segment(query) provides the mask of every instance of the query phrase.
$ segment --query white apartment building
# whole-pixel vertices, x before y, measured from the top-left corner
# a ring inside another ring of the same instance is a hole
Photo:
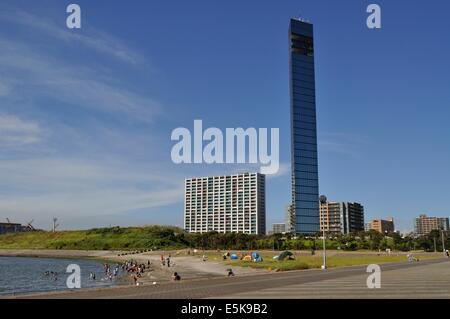
[[[184,219],[184,227],[187,232],[200,233],[215,231],[222,233],[235,232],[239,232],[249,234],[265,234],[266,227],[265,180],[265,175],[258,173],[244,173],[235,175],[193,178],[185,180],[185,196]]]

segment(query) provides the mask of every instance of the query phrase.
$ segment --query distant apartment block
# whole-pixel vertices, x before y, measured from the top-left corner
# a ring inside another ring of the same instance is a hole
[[[295,211],[292,204],[288,205],[287,205],[285,209],[285,222],[286,232],[291,233],[295,233],[296,231],[295,226],[296,228],[296,218]]]
[[[282,234],[286,233],[286,224],[282,223],[275,223],[274,225],[273,223],[272,233],[275,234]]]
[[[344,210],[343,203],[333,202],[320,203],[320,229],[322,232],[324,231],[330,234],[335,234],[344,233],[343,224],[340,218],[344,218]]]
[[[391,233],[395,231],[394,220],[395,219],[391,218],[387,220],[379,219],[372,220],[369,224],[369,230],[375,230],[383,234],[387,234]]]
[[[359,232],[365,230],[364,219],[364,208],[360,203],[338,202],[327,202],[320,202],[320,228],[321,232],[324,231],[329,234],[347,234]]]
[[[234,175],[185,179],[185,196],[184,227],[186,231],[194,233],[203,233],[212,231],[216,231],[222,233],[237,232],[249,234],[265,234],[266,228],[265,176],[258,173],[244,173]]]
[[[415,233],[416,234],[420,236],[429,234],[432,230],[445,230],[445,231],[449,230],[449,218],[445,217],[430,217],[424,214],[416,218],[414,223]]]

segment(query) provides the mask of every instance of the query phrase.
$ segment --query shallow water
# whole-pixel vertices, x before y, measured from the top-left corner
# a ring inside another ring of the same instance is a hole
[[[115,279],[110,280],[104,276],[103,264],[101,262],[92,260],[68,259],[40,258],[14,257],[0,257],[0,295],[6,295],[19,294],[33,292],[40,292],[68,290],[66,283],[68,277],[71,273],[66,273],[67,266],[71,264],[76,264],[80,266],[81,272],[81,288],[103,287],[110,286],[115,284]],[[90,279],[90,273],[95,273],[96,280]],[[54,274],[45,275],[46,271],[55,273]]]

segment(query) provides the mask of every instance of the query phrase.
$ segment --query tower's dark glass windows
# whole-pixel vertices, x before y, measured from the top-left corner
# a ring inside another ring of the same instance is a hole
[[[314,234],[320,231],[319,212],[318,163],[317,150],[316,111],[315,88],[314,55],[313,24],[293,19],[290,23],[289,41],[290,45],[290,81],[291,97],[292,171],[292,201],[296,219],[295,232],[303,234]]]

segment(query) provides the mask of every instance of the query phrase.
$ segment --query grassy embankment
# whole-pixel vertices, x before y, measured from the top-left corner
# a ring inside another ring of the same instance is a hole
[[[117,228],[119,227],[96,229],[81,231],[45,232],[26,232],[0,235],[0,249],[50,249],[95,250],[132,250],[157,248],[174,249],[186,247],[182,236],[178,236],[173,233],[182,232],[174,227],[149,226],[145,227]]]

